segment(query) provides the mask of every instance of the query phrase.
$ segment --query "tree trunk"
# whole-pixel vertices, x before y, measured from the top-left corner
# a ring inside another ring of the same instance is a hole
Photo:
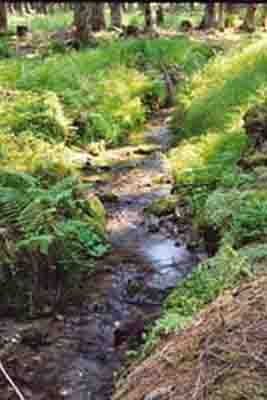
[[[48,6],[48,12],[51,16],[52,15],[55,13],[55,4],[53,3],[49,3]]]
[[[92,28],[93,32],[98,32],[105,28],[106,26],[104,12],[104,8],[105,4],[101,2],[92,2],[92,18],[91,22],[92,24]]]
[[[41,1],[40,4],[40,9],[42,14],[47,15],[48,13],[47,4],[45,2]]]
[[[161,26],[164,22],[164,13],[163,6],[160,4],[159,4],[156,11],[156,22],[157,26]]]
[[[267,27],[267,4],[263,4],[262,7],[261,21],[261,25],[265,31]]]
[[[121,3],[117,2],[112,2],[111,4],[110,2],[111,16],[111,23],[112,27],[116,27],[120,28],[122,25],[122,18],[121,7]]]
[[[88,42],[91,35],[92,29],[91,23],[92,17],[92,3],[78,2],[75,4],[74,15],[74,24],[76,29],[75,32],[75,39],[80,43],[86,43]]]
[[[177,11],[177,3],[175,2],[171,3],[170,3],[169,7],[169,11],[171,14],[175,14]]]
[[[144,8],[145,26],[145,30],[146,32],[150,32],[153,31],[153,20],[151,4],[149,3],[144,3]]]
[[[225,12],[224,3],[222,2],[221,1],[218,5],[218,29],[222,31],[224,30],[225,26]]]
[[[14,5],[15,10],[19,15],[23,15],[24,14],[23,10],[23,6],[22,2],[15,2]]]
[[[32,8],[31,10],[30,3],[29,2],[25,2],[24,5],[26,14],[31,14],[32,12]]]
[[[202,20],[200,26],[201,29],[209,29],[215,27],[216,27],[217,23],[216,16],[216,11],[215,4],[213,1],[209,1],[206,5],[206,6],[203,19]]]
[[[228,3],[226,3],[225,12],[226,13],[225,20],[225,28],[231,28],[233,27],[233,23],[234,7],[235,7],[234,3],[230,2]]]
[[[242,26],[243,29],[248,32],[254,32],[256,28],[256,14],[257,6],[255,2],[253,2],[247,6],[247,12],[245,18],[244,23]]]
[[[127,12],[131,13],[135,11],[135,7],[134,3],[127,3]]]
[[[0,5],[0,32],[6,32],[8,27],[7,18],[7,13],[6,4],[5,2],[1,2]]]

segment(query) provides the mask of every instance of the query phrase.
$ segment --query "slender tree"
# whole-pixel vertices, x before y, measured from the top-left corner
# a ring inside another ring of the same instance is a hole
[[[200,28],[203,29],[209,29],[217,26],[216,10],[215,3],[212,1],[210,1],[206,3],[206,5],[203,18],[200,24]]]
[[[97,32],[103,30],[101,29],[105,29],[106,25],[105,21],[104,10],[105,3],[101,2],[91,2],[92,12],[91,23],[93,32]]]
[[[23,3],[19,1],[20,2],[15,2],[14,5],[15,10],[19,15],[23,15],[24,14]]]
[[[162,4],[159,4],[156,10],[156,22],[157,26],[159,26],[163,24],[164,22],[164,12]]]
[[[218,18],[217,25],[220,30],[224,30],[225,26],[225,4],[222,2],[221,1],[218,5]]]
[[[110,2],[111,18],[111,23],[113,27],[118,27],[119,29],[122,25],[122,18],[121,7],[121,3],[117,2],[112,2],[111,4]]]
[[[233,17],[235,8],[235,4],[232,2],[227,2],[225,6],[225,28],[229,28],[233,27]]]
[[[0,32],[6,32],[8,27],[7,15],[7,11],[6,4],[5,2],[0,2]]]
[[[243,29],[249,32],[254,32],[256,28],[256,17],[257,5],[255,2],[251,2],[251,3],[247,5],[247,10],[244,22],[242,26]]]
[[[144,8],[145,26],[145,31],[150,32],[153,30],[153,17],[151,5],[150,3],[144,3]]]
[[[261,21],[261,25],[264,29],[265,31],[267,27],[267,4],[263,4],[262,6]]]
[[[91,35],[92,29],[91,23],[92,17],[92,3],[82,2],[77,2],[76,4],[75,2],[74,15],[75,37],[78,42],[81,43],[87,43]]]
[[[30,7],[30,2],[25,2],[24,5],[26,14],[31,14],[32,12],[31,5]]]

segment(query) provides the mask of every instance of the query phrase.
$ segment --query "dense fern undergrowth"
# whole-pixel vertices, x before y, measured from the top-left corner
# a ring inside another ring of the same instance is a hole
[[[0,303],[6,306],[0,312],[19,310],[33,315],[54,306],[61,287],[71,281],[73,287],[73,277],[94,271],[95,260],[108,250],[105,235],[105,210],[97,196],[88,196],[91,187],[81,185],[81,168],[84,162],[81,151],[93,142],[104,140],[107,146],[114,146],[126,141],[129,132],[141,129],[152,111],[159,109],[165,102],[165,84],[160,75],[160,65],[179,64],[189,76],[195,69],[204,65],[213,53],[205,46],[191,42],[187,38],[171,39],[164,38],[152,40],[139,39],[101,42],[96,49],[70,50],[59,53],[53,52],[31,58],[14,56],[0,61],[0,205],[1,209],[0,226],[0,278],[1,284]]]
[[[176,110],[171,125],[178,144],[171,150],[169,156],[176,189],[183,197],[193,216],[193,224],[197,230],[204,232],[211,228],[217,241],[218,252],[214,256],[201,263],[185,281],[179,283],[176,289],[169,296],[164,304],[162,317],[147,335],[144,350],[145,354],[150,351],[163,332],[176,330],[186,325],[199,310],[218,296],[224,289],[238,286],[242,280],[249,278],[254,274],[266,273],[267,198],[266,181],[267,172],[264,135],[266,130],[267,112],[266,92],[267,86],[266,64],[267,60],[267,39],[262,39],[240,48],[231,50],[210,61],[202,70],[195,73],[189,83],[178,93]],[[251,133],[255,134],[255,129],[262,141],[261,146],[251,137]],[[252,128],[248,130],[248,117]]]
[[[76,52],[72,51],[65,54],[54,54],[44,59],[40,56],[33,59],[28,59],[15,58],[8,61],[8,69],[6,60],[0,63],[0,86],[10,89],[27,90],[37,92],[50,91],[56,95],[66,115],[71,121],[75,133],[72,138],[76,142],[86,143],[100,139],[104,139],[111,144],[118,144],[130,130],[140,129],[144,123],[149,109],[160,107],[164,101],[165,91],[164,81],[160,77],[160,65],[177,64],[189,74],[205,63],[212,53],[208,47],[191,42],[184,38],[174,39],[160,38],[152,40],[142,39],[116,40],[100,44],[98,48]]]

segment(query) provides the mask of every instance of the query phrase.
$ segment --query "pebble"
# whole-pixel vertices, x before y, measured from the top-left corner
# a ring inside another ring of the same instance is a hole
[[[173,389],[173,386],[167,386],[169,387],[165,387],[159,388],[151,392],[143,398],[145,399],[143,400],[167,400],[169,399],[169,395]]]

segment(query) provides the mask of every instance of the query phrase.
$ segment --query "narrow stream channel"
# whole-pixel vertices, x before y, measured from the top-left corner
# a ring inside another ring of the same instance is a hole
[[[150,129],[144,135],[150,141],[161,145],[161,149],[148,154],[132,168],[127,169],[121,168],[114,170],[113,178],[105,184],[100,183],[99,190],[111,190],[116,193],[117,201],[105,204],[108,214],[108,232],[111,249],[110,253],[99,261],[99,271],[90,280],[86,300],[78,310],[75,306],[73,312],[62,316],[62,320],[56,321],[50,330],[49,336],[52,337],[55,330],[55,340],[51,339],[51,343],[34,348],[30,361],[35,360],[37,366],[27,369],[27,355],[24,360],[26,365],[23,371],[23,359],[22,367],[20,387],[27,387],[27,379],[31,384],[31,390],[27,399],[38,400],[66,399],[71,400],[111,400],[114,374],[122,365],[123,356],[133,341],[140,343],[144,327],[147,321],[153,321],[159,314],[162,302],[171,289],[175,287],[178,281],[187,275],[197,263],[199,256],[188,251],[185,246],[177,244],[177,238],[160,232],[149,232],[145,226],[144,209],[153,199],[170,193],[171,185],[153,183],[156,176],[167,174],[166,168],[160,156],[160,152],[165,150],[168,144],[168,130],[161,124]]]
[[[106,400],[111,398],[113,375],[121,366],[122,355],[128,346],[129,339],[140,340],[145,322],[154,318],[159,314],[160,306],[170,289],[174,288],[178,281],[184,277],[190,272],[197,261],[197,256],[191,253],[182,245],[177,246],[176,238],[166,237],[160,233],[149,233],[145,228],[143,210],[154,198],[169,194],[171,188],[169,184],[157,185],[152,184],[153,177],[166,172],[158,152],[154,152],[143,159],[142,163],[129,171],[121,171],[117,176],[117,186],[112,181],[112,189],[115,188],[118,199],[115,205],[106,205],[109,215],[109,238],[112,245],[112,252],[104,261],[106,265],[111,265],[110,272],[98,274],[92,284],[92,289],[94,301],[83,306],[79,315],[68,320],[65,326],[65,339],[68,335],[72,344],[71,351],[66,355],[65,366],[60,375],[62,379],[60,393],[63,398],[74,400]],[[163,151],[168,143],[168,130],[164,127],[155,127],[146,134],[150,140],[160,143]]]

